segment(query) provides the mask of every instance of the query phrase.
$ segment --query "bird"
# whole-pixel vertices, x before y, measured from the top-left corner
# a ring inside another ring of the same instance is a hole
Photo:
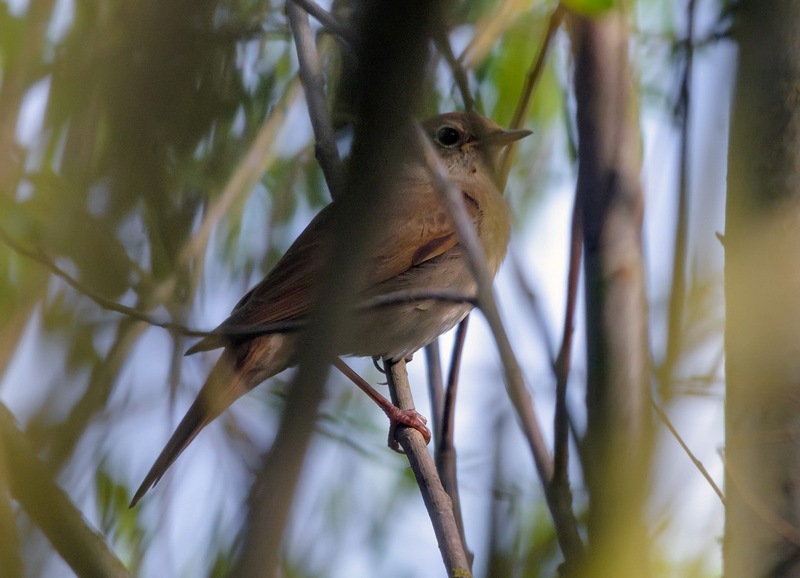
[[[213,331],[186,351],[186,355],[222,348],[221,355],[195,399],[133,496],[129,507],[134,507],[202,430],[236,400],[267,379],[296,364],[298,336],[293,332],[256,335],[236,334],[237,329],[306,319],[315,297],[314,287],[328,255],[331,233],[340,204],[335,199],[320,211],[263,279],[241,298],[228,318]],[[405,162],[388,193],[388,217],[367,249],[358,299],[367,300],[404,291],[423,290],[456,291],[468,297],[477,295],[477,285],[469,267],[466,254],[424,160]],[[510,210],[499,187],[500,152],[510,144],[532,133],[527,130],[505,130],[488,118],[475,112],[448,112],[420,123],[447,171],[449,181],[459,189],[486,256],[488,267],[494,276],[506,254],[511,228]],[[355,311],[338,354],[398,360],[408,357],[460,322],[473,307],[472,303],[430,298]]]

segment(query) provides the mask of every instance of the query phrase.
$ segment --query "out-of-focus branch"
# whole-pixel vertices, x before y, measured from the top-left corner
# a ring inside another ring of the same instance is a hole
[[[472,111],[475,107],[475,102],[469,87],[469,82],[466,70],[461,61],[458,60],[453,52],[448,35],[447,27],[442,22],[433,38],[439,51],[442,55],[450,68],[464,103],[465,110]]]
[[[264,335],[297,331],[306,327],[306,321],[301,319],[269,324],[227,328],[211,331],[194,329],[175,322],[161,320],[136,308],[126,306],[103,297],[77,280],[61,268],[43,252],[27,249],[13,239],[0,226],[0,240],[16,252],[46,267],[51,273],[60,278],[79,293],[88,298],[104,309],[118,313],[136,321],[140,321],[152,326],[163,328],[173,333],[188,337],[204,337],[212,335],[231,337],[256,337]],[[453,303],[469,303],[477,306],[477,300],[473,297],[464,295],[458,292],[438,289],[414,289],[416,290],[400,291],[371,298],[359,304],[356,310],[367,311],[374,308],[431,300]]]
[[[689,133],[689,118],[691,107],[691,85],[694,50],[693,42],[695,17],[695,0],[688,0],[687,9],[687,37],[684,46],[685,61],[675,113],[679,117],[680,127],[679,179],[678,189],[677,220],[675,232],[671,287],[669,300],[667,344],[666,353],[660,373],[661,394],[669,399],[671,392],[671,381],[681,353],[686,292],[686,265],[687,255],[688,205]]]
[[[10,237],[4,229],[0,228],[0,240],[19,254],[39,263],[48,269],[54,275],[60,278],[79,293],[88,298],[104,309],[119,313],[127,317],[188,336],[206,336],[208,332],[194,330],[173,322],[161,321],[154,317],[137,309],[129,307],[103,297],[77,280],[61,268],[50,258],[42,252],[25,248],[15,240]]]
[[[561,347],[554,363],[554,371],[556,378],[556,398],[554,420],[554,474],[551,484],[554,502],[556,503],[561,516],[570,516],[574,519],[571,489],[569,483],[568,467],[569,463],[569,439],[570,421],[567,403],[567,391],[571,361],[575,313],[580,272],[582,235],[580,205],[576,199],[572,214],[566,303]]]
[[[320,23],[325,30],[338,37],[343,41],[349,43],[350,41],[351,31],[333,15],[318,4],[312,0],[290,0],[287,4],[287,14],[289,10],[288,4],[295,4],[299,6]]]
[[[522,127],[532,100],[534,90],[544,69],[553,39],[564,18],[565,10],[559,3],[549,17],[546,31],[540,49],[527,74],[521,95],[518,101],[516,110],[509,128],[518,129]],[[501,179],[501,189],[504,189],[518,143],[511,143],[504,151],[499,172]]]
[[[278,571],[284,533],[293,499],[325,389],[324,385],[331,363],[347,330],[341,320],[352,305],[359,278],[358,272],[364,253],[374,237],[388,203],[388,190],[409,151],[408,142],[402,142],[401,137],[410,133],[408,126],[422,84],[433,22],[439,15],[439,3],[426,0],[413,0],[401,4],[370,0],[362,5],[357,59],[359,63],[353,85],[358,87],[357,104],[351,161],[348,168],[345,192],[339,199],[328,261],[318,282],[318,299],[312,307],[308,330],[299,335],[299,368],[287,395],[285,409],[278,432],[251,493],[252,500],[241,555],[234,573],[239,576],[272,578]]]
[[[467,577],[472,576],[467,555],[455,517],[451,500],[443,487],[433,460],[428,450],[422,435],[416,430],[403,426],[398,426],[395,436],[406,454],[419,487],[435,532],[444,563],[449,576]],[[414,409],[414,405],[404,361],[392,363],[384,359],[392,402],[401,409]]]
[[[202,221],[197,231],[181,250],[178,262],[184,265],[203,255],[212,231],[218,222],[225,216],[232,205],[243,196],[250,193],[271,164],[274,158],[274,145],[277,133],[284,120],[287,107],[293,103],[299,92],[299,84],[295,79],[289,84],[279,105],[275,107],[260,129],[245,156],[239,163],[220,196],[214,199],[207,208]]]
[[[439,340],[438,338],[425,347],[425,352],[427,371],[427,377],[431,409],[431,427],[434,437],[435,443],[438,444],[441,428],[442,417],[444,404],[444,384],[443,380]]]
[[[553,473],[553,466],[534,407],[534,402],[525,385],[522,372],[502,323],[492,289],[492,277],[487,267],[484,252],[463,202],[461,191],[450,183],[445,170],[423,131],[419,129],[417,133],[417,145],[424,153],[433,183],[442,198],[456,229],[461,245],[466,248],[470,267],[478,286],[478,300],[495,339],[504,369],[506,389],[531,450],[536,468],[545,490],[545,494],[554,519],[559,543],[568,562],[580,558],[583,547],[573,520],[557,515],[549,488]]]
[[[286,11],[297,50],[300,78],[306,95],[307,107],[315,137],[315,156],[324,174],[330,190],[331,197],[335,199],[340,194],[343,181],[342,165],[330,116],[325,91],[325,81],[313,34],[308,20],[308,16],[295,0],[289,0],[286,4]]]
[[[657,404],[655,400],[652,400],[652,405],[658,417],[664,424],[698,470],[718,497],[724,507],[726,502],[724,494],[703,464],[693,453],[675,427],[664,410]]]
[[[128,570],[107,546],[102,535],[90,527],[79,511],[60,487],[55,484],[47,467],[39,461],[26,437],[17,427],[11,414],[4,405],[0,405],[0,440],[8,466],[7,470],[10,491],[13,497],[42,531],[64,560],[79,577],[121,578],[130,576]]]
[[[569,24],[575,62],[574,76],[579,148],[577,195],[583,227],[587,339],[587,430],[584,440],[584,467],[590,500],[588,524],[590,574],[613,575],[622,578],[646,578],[650,571],[644,511],[652,442],[652,429],[649,396],[650,373],[647,311],[641,238],[641,227],[644,202],[640,184],[640,146],[636,104],[628,61],[629,55],[626,14],[618,8],[594,19],[571,14]]]
[[[22,578],[24,574],[19,537],[18,535],[16,515],[11,505],[11,494],[9,486],[10,472],[10,464],[4,444],[0,443],[0,566],[3,570],[3,575],[9,578]]]

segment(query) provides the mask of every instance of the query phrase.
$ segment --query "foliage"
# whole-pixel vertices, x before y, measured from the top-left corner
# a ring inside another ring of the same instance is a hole
[[[280,378],[260,387],[207,430],[140,508],[127,510],[131,492],[208,372],[213,355],[183,359],[187,337],[102,308],[88,293],[191,328],[211,329],[278,258],[328,197],[299,85],[296,53],[281,1],[225,0],[65,2],[0,2],[0,296],[0,398],[12,411],[41,458],[92,525],[100,530],[119,558],[137,575],[227,575],[235,561],[248,506],[247,496],[264,451],[270,446],[284,401]],[[386,451],[383,418],[336,377],[331,383],[286,542],[284,567],[287,576],[416,576],[441,574],[436,543],[404,460]],[[522,438],[485,425],[498,414],[510,420],[492,345],[472,349],[457,437],[468,542],[476,554],[476,567],[506,569],[494,575],[545,576],[559,565],[561,554]],[[522,278],[542,280],[524,255],[546,208],[569,194],[574,186],[574,109],[568,41],[562,30],[536,89],[524,125],[533,128],[536,140],[521,147],[507,192],[517,226],[512,254],[522,256]],[[525,2],[457,2],[448,17],[449,38],[465,66],[478,108],[502,124],[510,123],[527,73],[540,48],[554,3],[533,0]],[[525,291],[508,272],[499,284],[504,312],[534,392],[550,407],[551,362],[521,296]],[[681,33],[671,20],[663,29],[633,37],[668,47],[656,53],[632,52],[640,80],[639,95],[656,93],[660,99],[642,100],[643,126],[659,115],[671,121],[672,78],[681,63],[670,54]],[[718,269],[690,281],[689,293],[703,298],[687,315],[687,334],[693,337],[675,382],[716,374],[703,352],[719,340],[719,313],[713,306]],[[348,148],[347,87],[339,84],[348,66],[347,46],[312,19],[324,65],[341,149]],[[463,107],[452,70],[433,48],[427,108],[448,109]],[[58,573],[58,554],[29,531],[20,531],[25,566]],[[543,325],[553,334],[560,327],[563,263],[546,277],[559,279]],[[669,279],[650,286],[657,345]],[[564,5],[597,18],[616,6],[614,0],[572,0]],[[700,576],[707,566],[680,554],[656,574],[670,577],[689,567]],[[566,248],[565,236],[536,248],[549,263]],[[343,17],[351,12],[350,2],[334,1],[330,12]],[[76,281],[77,289],[52,272],[56,266]],[[358,368],[373,383],[380,379],[365,363]],[[577,352],[574,385],[585,368]],[[419,560],[410,560],[401,544],[420,552]],[[508,443],[501,453],[490,438],[496,435]],[[651,65],[664,73],[651,86]],[[571,469],[580,496],[580,467]],[[577,430],[582,430],[583,412],[576,411]],[[480,529],[503,525],[496,534]],[[411,379],[423,383],[421,368]],[[577,500],[581,525],[584,501]]]

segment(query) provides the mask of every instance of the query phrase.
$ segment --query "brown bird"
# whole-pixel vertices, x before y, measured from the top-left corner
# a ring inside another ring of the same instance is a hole
[[[296,363],[297,333],[268,334],[255,337],[230,337],[231,330],[304,319],[315,297],[314,286],[326,259],[331,231],[339,205],[334,200],[314,218],[266,277],[241,299],[231,314],[216,330],[189,349],[186,354],[224,347],[223,353],[194,401],[132,499],[131,508],[155,484],[200,431],[232,403],[260,383]],[[476,285],[457,235],[422,160],[403,165],[400,177],[390,192],[389,222],[384,223],[366,254],[364,288],[359,295],[363,300],[413,290],[449,290],[471,297],[476,294]],[[447,168],[450,181],[460,189],[494,275],[506,254],[510,233],[510,212],[496,183],[499,154],[510,143],[531,134],[527,130],[504,130],[492,121],[476,113],[451,113],[435,116],[422,124]],[[340,354],[402,360],[460,322],[472,308],[471,304],[431,299],[371,308],[354,313]]]

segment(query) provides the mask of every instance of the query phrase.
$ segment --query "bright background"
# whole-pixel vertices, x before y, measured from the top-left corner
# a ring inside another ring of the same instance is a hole
[[[195,328],[213,328],[269,268],[329,197],[313,156],[313,139],[302,91],[297,89],[297,61],[281,4],[209,0],[169,8],[132,1],[13,0],[0,5],[0,151],[0,226],[24,247],[40,249],[89,289],[107,298]],[[277,428],[289,375],[276,377],[240,401],[193,443],[158,487],[130,512],[126,503],[205,378],[217,354],[181,357],[191,341],[105,310],[34,262],[0,243],[0,396],[90,523],[104,533],[118,555],[142,576],[222,575],[232,559],[254,473]],[[653,391],[685,441],[720,485],[723,472],[722,248],[714,233],[723,232],[728,116],[735,62],[734,44],[714,35],[726,27],[721,1],[697,1],[687,163],[682,166],[679,88],[686,60],[686,2],[640,0],[633,3],[631,52],[639,99],[646,206],[644,240],[654,364],[664,362],[680,170],[687,170],[689,208],[686,306],[680,356],[668,383],[654,383]],[[437,542],[405,459],[387,450],[385,416],[339,375],[333,375],[294,509],[286,550],[287,576],[441,576]],[[563,320],[569,227],[576,173],[570,149],[573,105],[568,37],[562,29],[525,125],[536,133],[521,145],[506,193],[515,218],[511,252],[495,283],[501,312],[549,439],[552,433],[554,381],[545,344],[528,294],[535,291],[552,347],[558,347]],[[525,576],[551,576],[560,558],[534,466],[505,393],[497,352],[479,311],[473,314],[465,351],[456,426],[459,476],[468,542],[475,554],[476,575],[484,575],[492,556],[507,559]],[[671,434],[660,423],[648,515],[659,577],[719,576],[723,506]],[[457,2],[451,39],[456,55],[469,48],[465,61],[482,110],[502,125],[510,120],[525,74],[538,51],[551,2]],[[71,571],[21,511],[18,516],[28,575],[63,576]],[[569,405],[578,424],[583,424],[584,336],[579,303]],[[439,62],[428,108],[432,114],[462,107],[446,64]],[[191,262],[180,261],[181,251],[220,199],[231,199]],[[260,154],[263,172],[248,174],[241,164],[265,121],[277,130]],[[423,352],[409,367],[419,411],[429,414]],[[333,79],[339,63],[331,36],[320,37],[333,93],[344,99]],[[587,497],[573,459],[574,491],[579,512]],[[371,382],[380,381],[370,362],[352,361]],[[237,170],[249,175],[243,187],[232,183]],[[453,339],[445,335],[441,351],[448,356]]]

